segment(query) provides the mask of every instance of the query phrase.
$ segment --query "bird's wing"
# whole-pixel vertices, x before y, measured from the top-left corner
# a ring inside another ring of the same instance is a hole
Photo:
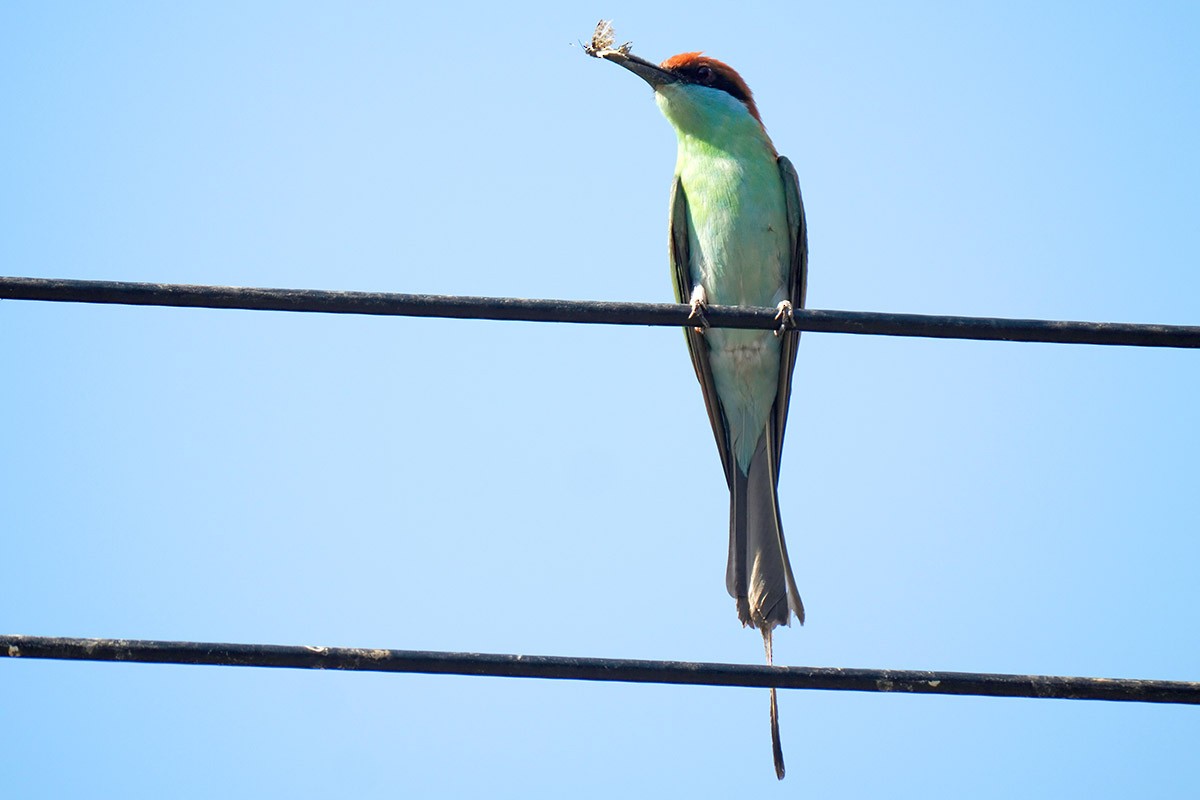
[[[787,157],[779,156],[778,165],[783,184],[791,245],[791,259],[788,282],[788,295],[794,309],[804,308],[806,298],[808,250],[805,214],[797,173]],[[783,333],[783,351],[781,355],[780,374],[775,410],[775,428],[773,441],[776,469],[780,460],[789,407],[791,383],[800,336],[800,331],[791,330]]]
[[[770,485],[770,513],[774,515],[774,532],[777,537],[781,563],[776,568],[781,570],[786,583],[789,611],[784,611],[782,624],[787,624],[791,612],[796,615],[800,624],[804,623],[805,613],[792,570],[783,534],[776,493],[791,392],[791,383],[801,332],[789,329],[783,333],[776,401],[766,431],[767,470],[766,479]],[[804,308],[807,285],[807,235],[804,209],[797,175],[789,160],[782,156],[777,159],[783,185],[791,250],[788,278],[788,296],[794,309]],[[780,622],[776,620],[764,628],[765,641],[770,648],[769,628]],[[773,714],[773,725],[777,724]]]
[[[685,327],[684,331],[692,361],[701,389],[727,480],[731,486],[733,480],[734,460],[710,365],[707,340],[692,327]],[[689,268],[690,256],[689,227],[687,201],[680,177],[676,176],[671,189],[669,232],[669,249],[673,281],[677,303],[688,304],[694,287]]]

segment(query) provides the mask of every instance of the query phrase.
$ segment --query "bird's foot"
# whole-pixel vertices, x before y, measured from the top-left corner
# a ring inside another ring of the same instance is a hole
[[[775,336],[780,336],[789,329],[794,329],[795,325],[793,305],[790,301],[784,300],[778,304],[775,319],[780,323],[779,327],[775,330]]]
[[[693,329],[697,333],[702,335],[709,326],[704,310],[707,305],[706,293],[702,285],[696,285],[693,290],[689,303],[691,311],[688,317],[689,320],[696,320],[700,323]]]

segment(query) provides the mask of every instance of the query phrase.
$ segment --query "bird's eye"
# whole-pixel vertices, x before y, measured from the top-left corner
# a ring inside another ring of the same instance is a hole
[[[711,84],[715,76],[713,70],[707,66],[700,66],[697,70],[696,74],[699,81],[706,84]]]

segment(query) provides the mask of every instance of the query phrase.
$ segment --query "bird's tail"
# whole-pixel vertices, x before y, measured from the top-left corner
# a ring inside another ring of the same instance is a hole
[[[777,498],[778,466],[775,456],[777,452],[769,425],[759,443],[745,475],[735,463],[732,468],[730,542],[727,570],[727,589],[736,601],[739,618],[743,624],[760,629],[763,636],[767,663],[772,665],[772,632],[777,625],[789,625],[792,614],[803,624],[804,611],[790,564],[783,533]],[[770,690],[770,719],[773,754],[776,774],[780,780],[784,777],[785,769],[779,730],[777,693],[773,686]]]
[[[765,635],[777,625],[789,625],[792,614],[803,624],[804,611],[790,563],[784,538],[777,497],[778,468],[775,457],[775,449],[769,425],[758,444],[745,475],[736,464],[732,465],[730,528],[730,542],[726,577],[727,589],[736,602],[741,624],[763,630]]]

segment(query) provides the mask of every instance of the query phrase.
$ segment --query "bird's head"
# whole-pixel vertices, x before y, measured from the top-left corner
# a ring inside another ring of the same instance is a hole
[[[761,119],[750,89],[740,75],[728,64],[697,52],[680,53],[656,64],[627,52],[609,49],[598,55],[619,64],[643,79],[654,89],[659,108],[679,132],[693,134],[704,138],[727,129],[732,125],[753,123],[766,136]]]
[[[761,119],[750,89],[742,77],[728,64],[697,52],[682,53],[669,58],[658,65],[632,54],[609,51],[601,56],[623,66],[643,79],[659,94],[664,90],[696,96],[703,97],[709,92],[723,93],[742,105],[748,113],[761,123]]]

